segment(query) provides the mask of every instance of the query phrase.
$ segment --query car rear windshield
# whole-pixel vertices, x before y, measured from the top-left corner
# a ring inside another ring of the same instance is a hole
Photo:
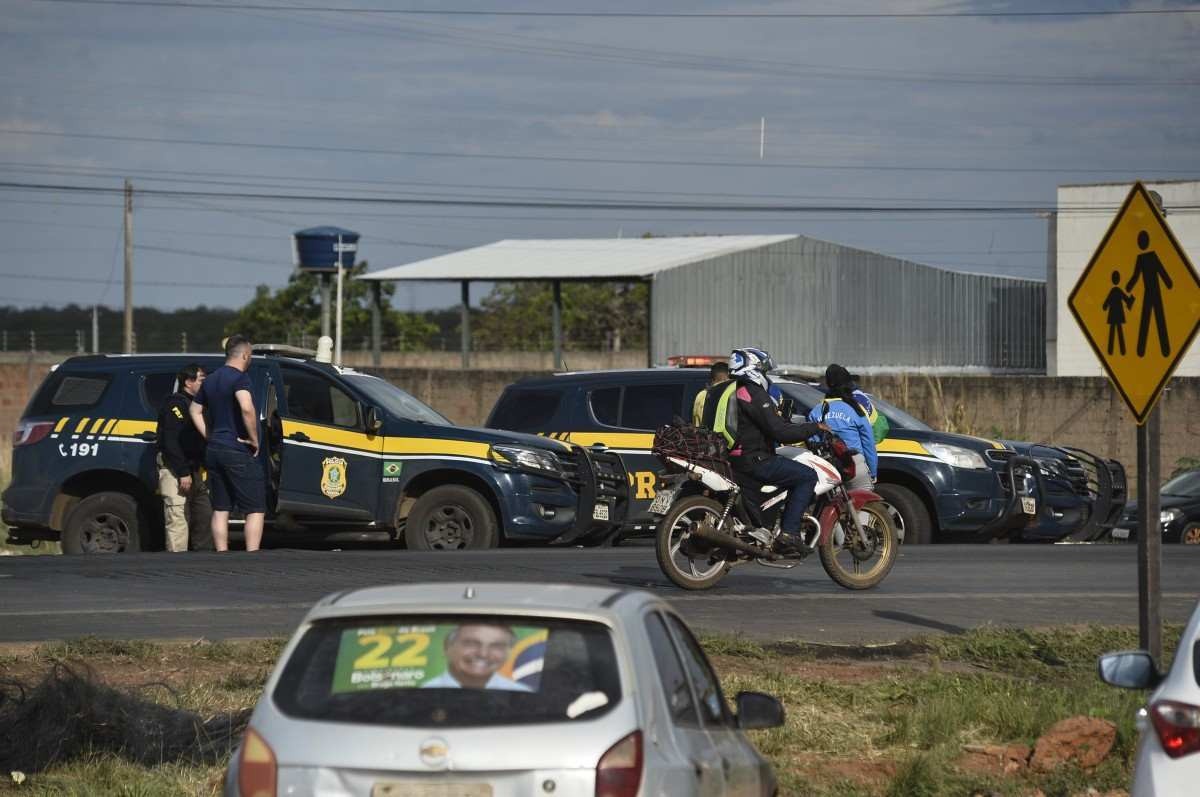
[[[283,712],[295,718],[376,725],[459,728],[534,723],[571,722],[595,718],[610,711],[621,699],[619,672],[610,629],[599,623],[542,618],[482,616],[405,616],[340,619],[318,622],[307,631],[286,664],[272,698]]]
[[[27,415],[46,415],[58,412],[69,412],[86,410],[95,406],[100,402],[111,380],[108,374],[85,374],[56,371],[49,376],[31,402],[27,411]]]
[[[523,389],[506,391],[489,420],[489,427],[521,432],[532,432],[545,431],[548,424],[557,413],[563,396],[563,390],[544,390]]]

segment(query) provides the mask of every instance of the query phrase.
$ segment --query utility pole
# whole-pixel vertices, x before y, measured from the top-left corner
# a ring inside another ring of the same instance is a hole
[[[133,202],[133,191],[131,181],[127,179],[124,182],[124,320],[123,351],[127,354],[133,353],[133,307],[132,303],[133,279],[133,232],[132,228]]]
[[[98,337],[98,309],[96,305],[93,305],[92,311],[91,328],[91,349],[93,354],[99,354]]]
[[[760,160],[764,160],[765,150],[765,116],[761,118],[760,125],[760,152],[759,156]]]

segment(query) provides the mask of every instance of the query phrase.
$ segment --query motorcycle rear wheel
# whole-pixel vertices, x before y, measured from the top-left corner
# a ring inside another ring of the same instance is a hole
[[[715,527],[723,512],[722,505],[711,499],[698,495],[683,497],[674,503],[660,522],[656,531],[656,554],[660,568],[672,583],[681,588],[689,590],[704,590],[716,585],[731,568],[725,560],[711,561],[707,545],[693,555],[688,551],[687,544],[692,526],[706,521]]]
[[[846,530],[845,538],[839,546],[833,532],[818,545],[818,554],[823,567],[832,580],[840,586],[853,590],[862,590],[875,587],[884,580],[894,565],[899,546],[894,529],[890,521],[888,508],[883,502],[869,502],[858,510],[861,523],[873,546],[867,559],[861,558],[865,552],[854,552],[851,547],[853,530]]]

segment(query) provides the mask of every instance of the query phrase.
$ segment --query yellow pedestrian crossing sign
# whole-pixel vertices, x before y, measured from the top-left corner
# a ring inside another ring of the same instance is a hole
[[[1143,184],[1136,182],[1068,298],[1068,306],[1114,385],[1141,426],[1200,328],[1200,278]]]

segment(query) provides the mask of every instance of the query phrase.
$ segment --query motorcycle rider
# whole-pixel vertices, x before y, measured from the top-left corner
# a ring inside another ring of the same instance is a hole
[[[730,373],[734,380],[729,386],[719,385],[709,389],[719,395],[710,395],[705,404],[704,427],[723,433],[730,445],[729,460],[735,472],[748,475],[761,482],[788,489],[788,497],[780,521],[781,535],[775,546],[782,552],[795,550],[804,544],[801,533],[805,511],[811,501],[818,477],[812,468],[802,463],[774,453],[779,444],[799,443],[829,427],[822,423],[795,424],[780,418],[769,392],[771,385],[766,373],[774,368],[774,362],[768,353],[759,349],[747,347],[733,350],[729,359]]]

